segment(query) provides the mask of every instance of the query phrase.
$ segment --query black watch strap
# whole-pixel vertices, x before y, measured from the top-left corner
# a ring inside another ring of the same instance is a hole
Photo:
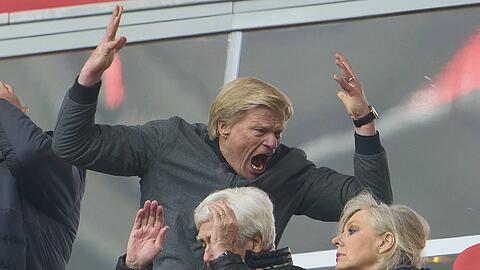
[[[365,116],[359,119],[352,119],[356,127],[360,127],[367,124],[371,122],[375,119],[378,119],[378,115],[376,111],[373,107],[374,106],[369,105],[368,107],[370,112]]]

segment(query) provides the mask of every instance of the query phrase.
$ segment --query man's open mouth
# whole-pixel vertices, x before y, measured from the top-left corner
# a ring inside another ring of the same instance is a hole
[[[271,154],[259,154],[252,157],[251,162],[251,167],[258,173],[260,173],[264,171],[266,167],[266,165],[271,156]]]

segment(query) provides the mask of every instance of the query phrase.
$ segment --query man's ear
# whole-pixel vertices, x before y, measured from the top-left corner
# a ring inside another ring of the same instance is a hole
[[[258,253],[262,251],[263,250],[262,241],[263,243],[263,238],[261,234],[257,233],[251,239],[253,244],[252,251],[256,253]]]
[[[225,121],[223,120],[219,120],[218,123],[218,130],[219,136],[223,137],[224,138],[228,137],[228,135],[230,135],[231,128],[229,124]]]
[[[381,238],[382,238],[379,246],[379,252],[380,254],[384,254],[391,250],[394,246],[395,242],[395,238],[393,234],[390,232],[385,232]]]

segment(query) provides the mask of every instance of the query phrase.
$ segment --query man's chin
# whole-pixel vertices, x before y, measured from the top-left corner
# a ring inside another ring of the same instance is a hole
[[[246,178],[250,180],[251,180],[255,179],[261,175],[264,171],[258,172],[259,171],[254,171],[253,169],[248,171],[248,176]]]

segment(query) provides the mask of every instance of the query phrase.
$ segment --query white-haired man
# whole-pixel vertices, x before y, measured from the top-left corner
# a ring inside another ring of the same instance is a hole
[[[214,192],[207,196],[195,209],[194,218],[195,225],[198,230],[197,239],[201,242],[204,249],[203,259],[205,268],[213,270],[276,269],[282,270],[303,269],[293,265],[290,250],[286,248],[275,250],[275,231],[273,211],[273,204],[266,193],[256,187],[242,187],[226,189]],[[126,255],[120,257],[117,266],[117,270],[144,269],[152,269],[155,256],[162,251],[168,226],[164,225],[163,208],[155,201],[147,201],[142,209],[138,211],[128,242]]]

